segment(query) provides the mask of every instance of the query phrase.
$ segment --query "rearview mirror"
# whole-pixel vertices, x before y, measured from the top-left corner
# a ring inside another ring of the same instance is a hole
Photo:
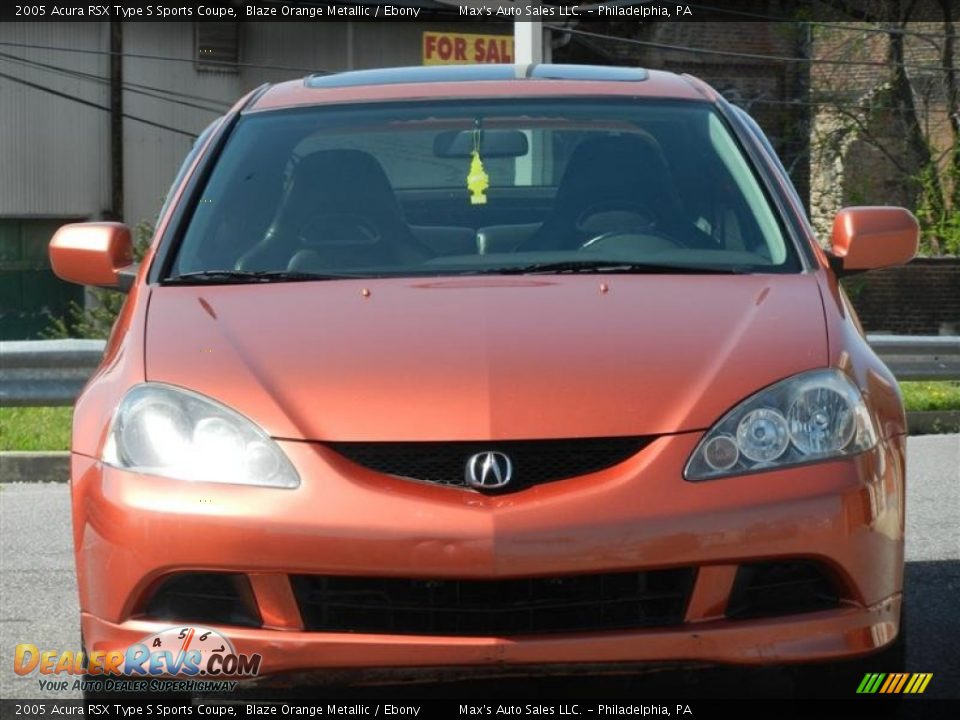
[[[919,239],[919,225],[912,213],[901,207],[849,207],[838,212],[833,225],[831,247],[828,253],[831,266],[838,275],[848,275],[875,269],[903,264],[912,259],[917,251]]]
[[[134,263],[130,230],[125,224],[108,222],[65,224],[57,230],[49,244],[49,255],[53,271],[61,279],[78,284],[114,288],[121,287],[120,271]]]
[[[528,154],[529,146],[526,134],[519,130],[494,129],[480,131],[479,153],[483,158],[501,158],[518,157]],[[462,131],[448,131],[437,134],[434,141],[434,154],[439,157],[448,158],[469,158],[475,148],[475,130],[464,130]]]

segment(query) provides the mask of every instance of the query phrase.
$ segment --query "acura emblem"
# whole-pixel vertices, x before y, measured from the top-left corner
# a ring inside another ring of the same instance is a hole
[[[513,469],[509,457],[503,453],[495,451],[488,451],[472,455],[467,462],[465,476],[467,482],[471,487],[479,489],[493,489],[505,487],[511,480]]]

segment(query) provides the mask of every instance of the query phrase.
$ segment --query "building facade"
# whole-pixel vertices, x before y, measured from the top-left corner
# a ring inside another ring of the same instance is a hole
[[[0,23],[0,327],[0,339],[37,338],[72,301],[83,301],[82,289],[60,282],[48,269],[47,244],[56,227],[67,222],[118,216],[130,225],[154,221],[172,179],[196,136],[245,93],[264,83],[286,80],[315,72],[421,64],[424,31],[465,31],[462,23],[283,22],[253,23],[200,22],[122,23],[122,79],[121,168],[114,170],[111,155],[111,23]],[[511,35],[510,24],[478,23],[469,31]],[[116,208],[114,181],[121,187],[122,208]]]

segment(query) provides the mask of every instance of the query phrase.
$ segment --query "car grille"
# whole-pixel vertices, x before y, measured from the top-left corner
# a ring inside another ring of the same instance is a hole
[[[497,580],[470,580],[371,578],[300,575],[290,577],[306,630],[314,631],[417,635],[472,636],[514,636],[533,634],[620,630],[681,624],[696,571],[691,568],[652,571]]]
[[[489,451],[498,451],[508,456],[513,466],[513,480],[499,491],[514,491],[543,483],[565,479],[600,471],[625,461],[652,442],[653,437],[614,437],[601,438],[517,441],[428,442],[343,442],[327,443],[328,447],[355,463],[376,472],[408,479],[452,487],[468,487],[465,476],[468,461],[472,455]]]

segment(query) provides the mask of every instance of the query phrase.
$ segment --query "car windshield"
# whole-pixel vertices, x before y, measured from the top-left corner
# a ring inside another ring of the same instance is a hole
[[[251,113],[240,118],[198,199],[167,277],[167,282],[262,282],[347,277],[425,276],[541,272],[798,272],[801,263],[753,169],[722,119],[710,104],[697,102],[510,99],[506,101],[417,102],[339,106]]]

